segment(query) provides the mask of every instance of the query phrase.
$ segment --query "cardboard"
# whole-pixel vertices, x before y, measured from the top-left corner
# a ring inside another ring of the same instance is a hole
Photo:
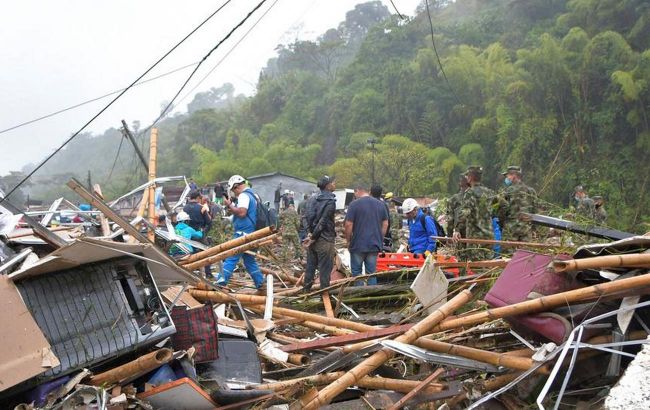
[[[4,275],[0,275],[0,330],[0,347],[0,392],[20,383],[59,365],[59,360],[53,353],[49,344],[24,303],[15,285]]]
[[[442,271],[435,263],[435,259],[429,255],[418,274],[410,287],[422,305],[427,308],[427,313],[432,314],[439,307],[443,305],[447,300],[448,280]]]

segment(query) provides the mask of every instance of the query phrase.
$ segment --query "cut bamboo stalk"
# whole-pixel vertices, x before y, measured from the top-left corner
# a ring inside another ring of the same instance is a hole
[[[148,176],[150,184],[149,189],[149,201],[148,218],[151,226],[155,227],[157,224],[155,212],[155,185],[153,182],[156,177],[156,165],[158,128],[152,128],[150,138],[150,147],[149,170],[149,174]],[[155,233],[154,229],[148,229],[148,239],[153,242],[155,238]]]
[[[269,269],[264,267],[259,268],[261,269],[262,273],[266,274],[266,275],[270,274],[282,279],[283,281],[288,282],[294,285],[298,282],[298,278],[296,278],[283,272]]]
[[[328,292],[323,292],[321,296],[322,296],[323,303],[325,311],[327,317],[332,318],[336,317],[335,316],[332,307],[331,301]]]
[[[500,245],[504,247],[523,247],[546,248],[557,248],[561,246],[550,244],[529,242],[511,241],[498,240],[482,239],[466,238],[462,238],[457,241],[460,243],[472,244],[495,245]],[[454,238],[448,237],[432,236],[431,238],[435,240],[443,241],[448,242],[454,242]]]
[[[446,370],[439,368],[419,384],[415,388],[409,392],[404,396],[397,402],[387,409],[390,410],[397,410],[401,409],[404,404],[409,400],[416,395],[428,385],[442,375]]]
[[[105,372],[95,375],[91,377],[89,383],[94,386],[110,385],[116,383],[132,380],[153,370],[172,360],[173,356],[172,350],[164,348],[142,356],[135,360]]]
[[[349,371],[343,376],[321,390],[317,396],[304,407],[305,410],[314,410],[322,406],[329,404],[331,400],[346,389],[396,355],[396,353],[388,348],[384,348],[369,357]],[[396,341],[409,344],[418,339],[421,335],[425,334],[439,322],[459,308],[471,300],[472,294],[470,290],[464,290],[437,309],[402,335],[395,339]]]
[[[638,276],[622,279],[569,291],[545,296],[506,306],[486,310],[481,312],[459,317],[446,319],[432,329],[432,333],[475,325],[486,321],[549,310],[561,306],[595,300],[615,293],[634,289],[638,291],[650,285],[650,273]]]
[[[277,230],[275,226],[270,226],[251,233],[228,241],[200,252],[188,256],[182,259],[180,263],[187,264],[215,255],[258,239],[266,237],[276,232]]]
[[[643,253],[645,254],[636,254],[614,255],[601,256],[581,259],[577,259],[561,261],[557,260],[552,262],[552,266],[555,272],[557,273],[590,269],[621,267],[650,267],[650,254]]]
[[[299,366],[303,366],[309,364],[311,361],[309,357],[305,355],[301,354],[293,353],[288,355],[288,362]]]
[[[301,324],[306,327],[326,333],[331,335],[340,336],[349,335],[355,332],[354,331],[338,327],[328,325],[307,320],[302,320],[294,318],[292,319],[296,320],[300,320]],[[249,306],[250,309],[256,312],[260,313],[264,312],[261,306]],[[282,317],[284,316],[276,315],[276,317]],[[278,308],[274,308],[275,311]]]
[[[312,385],[322,385],[331,383],[343,376],[346,372],[332,372],[313,376],[309,376],[271,383],[248,386],[247,389],[281,391],[292,387],[302,383]],[[407,393],[416,387],[422,382],[416,381],[365,376],[359,380],[356,386],[369,389],[379,389],[392,390],[398,392]],[[435,383],[429,383],[426,387],[424,391],[431,393],[442,391],[445,387],[445,384]]]
[[[231,256],[243,253],[248,250],[256,248],[272,238],[277,236],[277,234],[273,234],[273,235],[254,240],[234,248],[229,249],[225,251],[215,255],[189,263],[185,261],[181,261],[182,266],[189,270],[193,270],[201,268],[205,266],[210,265],[225,259]]]

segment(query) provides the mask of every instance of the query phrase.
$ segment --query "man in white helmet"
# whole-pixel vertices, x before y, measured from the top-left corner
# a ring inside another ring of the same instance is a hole
[[[239,237],[255,232],[257,216],[257,202],[260,198],[253,193],[247,181],[241,175],[233,175],[228,182],[228,189],[234,197],[224,198],[224,206],[233,216],[234,239]],[[242,253],[226,258],[223,263],[223,271],[218,276],[217,284],[224,286],[227,284],[241,257],[246,268],[258,289],[262,287],[264,283],[264,278],[254,256],[246,253]]]
[[[436,241],[430,237],[434,236],[438,236],[435,223],[430,215],[426,215],[419,207],[415,199],[411,198],[407,198],[402,205],[403,214],[408,218],[409,234],[408,247],[410,252],[416,254],[421,254],[428,256],[436,250]]]

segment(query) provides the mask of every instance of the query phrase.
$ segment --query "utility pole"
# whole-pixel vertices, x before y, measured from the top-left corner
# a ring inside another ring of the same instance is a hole
[[[138,146],[125,121],[126,120],[121,120],[123,126],[121,130],[124,137],[128,138],[135,150],[147,173],[149,173],[149,165],[143,154],[140,150]]]
[[[375,183],[375,145],[378,141],[374,138],[367,139],[367,143],[371,146],[370,147],[372,154],[371,175],[371,184],[374,185]]]
[[[92,192],[91,172],[90,170],[89,170],[88,169],[87,176],[87,182],[88,190]]]

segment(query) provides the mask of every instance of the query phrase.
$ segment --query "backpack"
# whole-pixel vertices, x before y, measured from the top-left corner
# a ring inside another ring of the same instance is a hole
[[[270,213],[269,209],[263,204],[260,197],[256,194],[249,191],[244,191],[252,197],[256,204],[256,219],[254,222],[247,211],[247,216],[255,226],[255,230],[259,230],[272,225],[273,223]]]
[[[427,216],[430,216],[434,223],[436,229],[437,235],[438,236],[445,237],[447,236],[444,229],[441,224],[437,221],[437,219],[428,213],[427,214],[426,212],[420,220],[422,226],[426,233],[426,224],[425,220]],[[436,247],[441,247],[445,246],[446,243],[441,241],[436,241]]]

